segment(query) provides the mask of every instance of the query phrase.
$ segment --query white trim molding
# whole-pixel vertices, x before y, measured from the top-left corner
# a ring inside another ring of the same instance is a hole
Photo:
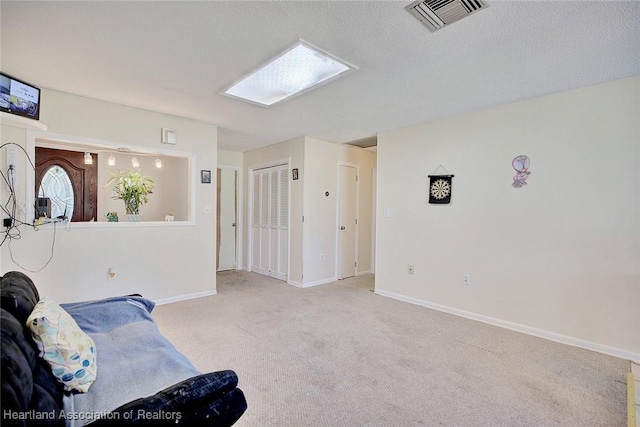
[[[204,297],[217,295],[217,290],[210,290],[209,291],[205,291],[194,293],[180,295],[173,297],[162,298],[153,300],[156,305],[163,305],[183,301],[200,298]]]
[[[383,296],[432,309],[465,318],[478,321],[511,330],[546,339],[556,342],[593,351],[636,362],[640,361],[640,354],[627,350],[556,333],[512,322],[502,320],[466,311],[395,293],[375,288],[374,293]]]
[[[294,286],[301,288],[307,288],[320,285],[336,282],[338,279],[337,277],[331,277],[333,278],[323,279],[317,281],[306,283],[302,283],[289,280],[287,283]]]

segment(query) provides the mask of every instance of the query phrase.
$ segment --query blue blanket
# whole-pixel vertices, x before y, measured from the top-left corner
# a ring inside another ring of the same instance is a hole
[[[136,297],[114,297],[99,300],[66,304],[60,304],[74,319],[83,330],[87,333],[106,333],[122,325],[138,321],[153,321],[150,315],[156,304],[152,301],[144,298]],[[132,305],[138,309],[131,307]]]
[[[93,301],[61,305],[95,342],[97,354],[97,378],[87,393],[75,393],[64,396],[64,408],[68,426],[82,426],[126,403],[138,398],[152,395],[173,384],[199,374],[188,359],[173,346],[160,332],[150,314],[155,304],[148,299],[136,297],[117,297]]]

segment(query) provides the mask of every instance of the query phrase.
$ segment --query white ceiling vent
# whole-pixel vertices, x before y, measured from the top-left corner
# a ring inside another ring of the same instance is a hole
[[[414,2],[405,8],[433,32],[487,7],[487,4],[479,0],[426,0]]]

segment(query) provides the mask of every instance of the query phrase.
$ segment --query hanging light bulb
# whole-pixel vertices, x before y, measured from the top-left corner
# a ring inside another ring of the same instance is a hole
[[[86,152],[84,154],[84,163],[88,165],[94,164],[93,163],[93,162],[91,154],[92,153]]]
[[[155,160],[155,164],[156,168],[162,168],[162,160],[158,158],[158,159]]]
[[[116,162],[115,156],[111,155],[108,158],[108,165],[111,166],[115,166]]]
[[[132,157],[131,161],[134,168],[138,168],[140,165],[138,160],[137,157]]]

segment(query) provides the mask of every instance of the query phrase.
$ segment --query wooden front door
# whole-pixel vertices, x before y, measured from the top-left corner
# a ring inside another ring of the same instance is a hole
[[[35,153],[36,165],[35,193],[37,197],[45,197],[51,199],[51,215],[54,219],[59,216],[65,216],[75,222],[97,220],[97,170],[98,154],[92,154],[93,164],[84,164],[84,153],[64,150],[36,147]]]

